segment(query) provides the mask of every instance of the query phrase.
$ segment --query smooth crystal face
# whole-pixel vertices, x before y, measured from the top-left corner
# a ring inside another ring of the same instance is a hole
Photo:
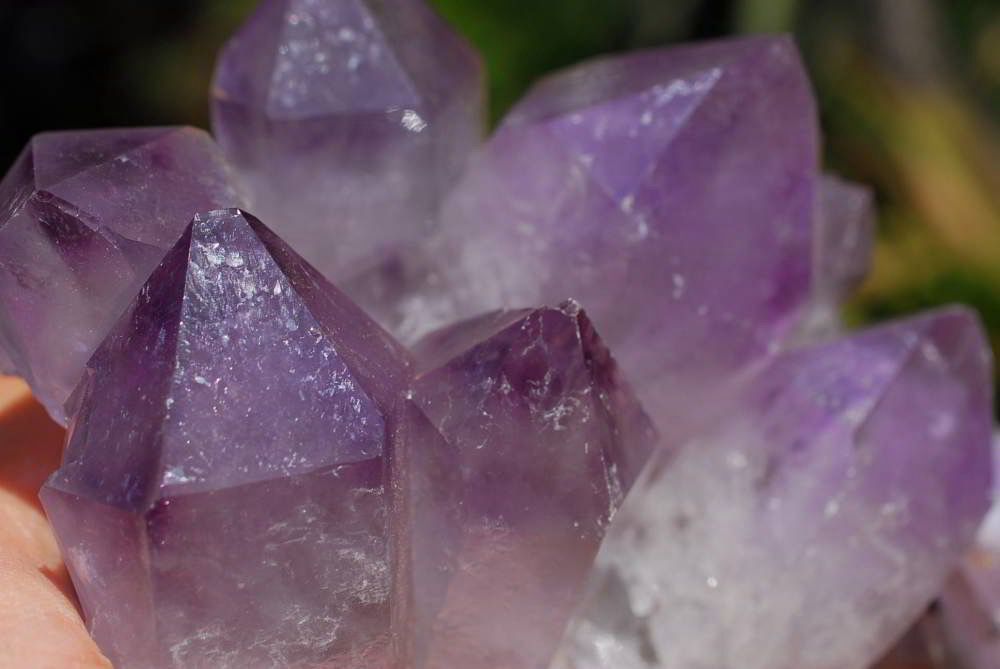
[[[389,666],[392,591],[389,456],[400,434],[411,432],[400,408],[410,371],[408,358],[380,328],[256,220],[232,209],[200,216],[158,268],[88,365],[87,378],[73,399],[77,407],[63,464],[41,492],[93,635],[116,668],[323,666],[364,669]]]
[[[469,153],[480,143],[484,127],[482,68],[476,53],[420,0],[266,0],[224,49],[218,63],[213,90],[213,127],[217,138],[250,187],[253,208],[300,253],[384,323],[393,326],[398,319],[395,303],[424,270],[419,245],[432,229],[441,195],[456,181]]]
[[[0,184],[0,360],[4,371],[23,376],[54,418],[65,423],[64,403],[79,380],[87,360],[151,272],[197,212],[238,204],[239,199],[218,149],[206,133],[190,128],[131,129],[46,133],[34,137]]]
[[[781,354],[748,385],[723,419],[672,458],[657,453],[623,505],[601,550],[587,597],[554,666],[560,669],[618,669],[711,667],[721,669],[865,669],[889,649],[941,589],[989,505],[991,470],[990,437],[992,415],[990,353],[977,320],[966,311],[952,308],[829,343]]]
[[[609,521],[655,445],[655,433],[584,313],[571,303],[558,308],[491,313],[450,327],[429,336],[416,350],[421,367],[413,397],[454,450],[459,495],[426,512],[455,522],[456,531],[448,536],[451,568],[434,572],[447,585],[436,591],[432,607],[418,597],[414,604],[420,651],[413,666],[440,669],[546,668],[573,609],[579,603],[585,581]]]
[[[508,116],[445,205],[442,238],[438,242],[441,299],[416,303],[407,327],[419,332],[434,320],[490,307],[551,303],[570,296],[584,305],[659,426],[668,433],[689,422],[710,389],[784,336],[810,294],[812,225],[818,175],[817,119],[810,87],[793,41],[784,37],[753,37],[603,58],[552,76],[533,88]]]

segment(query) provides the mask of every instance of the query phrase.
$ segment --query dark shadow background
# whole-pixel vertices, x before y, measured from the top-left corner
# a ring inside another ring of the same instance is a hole
[[[483,51],[491,76],[491,108],[495,120],[540,74],[599,53],[744,32],[793,32],[798,38],[815,81],[826,132],[826,159],[830,170],[875,186],[880,206],[880,236],[873,273],[848,310],[854,323],[876,320],[945,302],[964,301],[979,309],[1000,349],[1000,1],[986,0],[430,0]],[[256,3],[252,0],[0,0],[0,169],[10,163],[33,132],[52,129],[163,124],[207,125],[207,91],[216,50]]]

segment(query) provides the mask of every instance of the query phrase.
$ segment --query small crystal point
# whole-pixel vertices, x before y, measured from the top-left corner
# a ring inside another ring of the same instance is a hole
[[[64,403],[79,379],[86,361],[149,274],[198,211],[239,204],[239,197],[231,186],[227,167],[208,134],[189,128],[134,129],[46,133],[34,137],[0,185],[0,346],[5,369],[23,376],[55,419],[66,422]]]
[[[826,175],[821,179],[819,199],[814,230],[814,247],[812,301],[800,327],[799,340],[814,341],[841,334],[844,330],[840,312],[843,303],[860,285],[870,268],[874,244],[875,226],[875,214],[873,194],[870,188],[844,180],[832,175]]]
[[[689,424],[721,382],[786,336],[810,294],[811,237],[818,176],[817,118],[811,88],[793,42],[785,37],[753,37],[604,58],[552,76],[534,88],[503,123],[444,206],[444,227],[437,242],[442,306],[434,311],[418,300],[408,326],[417,330],[430,326],[436,313],[468,315],[496,307],[552,303],[568,295],[582,302],[665,435]]]
[[[421,267],[418,247],[431,229],[441,197],[459,175],[470,152],[480,143],[483,130],[483,72],[476,53],[420,0],[387,3],[370,0],[266,0],[220,54],[213,91],[213,127],[222,146],[251,186],[254,207],[298,251],[381,321],[394,322],[396,301]]]
[[[380,328],[256,220],[234,209],[200,215],[165,259],[89,363],[87,378],[73,399],[78,407],[63,464],[41,492],[94,637],[116,666],[124,668],[311,666],[326,663],[345,668],[389,667],[391,655],[391,494],[387,466],[410,373],[408,356]]]
[[[575,605],[609,521],[654,446],[653,427],[619,377],[614,363],[582,311],[570,304],[557,308],[492,313],[452,326],[430,336],[416,349],[421,368],[413,397],[455,451],[456,471],[460,472],[458,505],[441,506],[427,513],[446,515],[459,508],[459,535],[453,539],[454,562],[442,597],[431,614],[418,600],[414,607],[425,637],[420,666],[429,669],[484,669],[546,666]]]
[[[587,596],[555,666],[561,669],[669,669],[702,666],[724,669],[865,669],[883,655],[940,591],[955,564],[974,537],[990,498],[991,365],[989,349],[978,320],[965,310],[949,308],[826,344],[796,350],[779,356],[749,384],[727,418],[671,458],[657,453],[625,502],[602,547]]]

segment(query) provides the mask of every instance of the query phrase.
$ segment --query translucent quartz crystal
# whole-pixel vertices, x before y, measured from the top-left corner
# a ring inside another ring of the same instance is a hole
[[[201,216],[166,258],[90,362],[86,379],[72,400],[77,407],[63,464],[41,493],[92,633],[106,655],[121,669],[335,666],[344,669],[380,669],[390,666],[392,601],[406,598],[392,593],[389,457],[401,433],[412,433],[400,404],[409,378],[408,359],[387,335],[257,221],[231,209]],[[424,459],[433,457],[433,440],[418,449]]]
[[[477,54],[420,0],[265,0],[220,55],[213,90],[213,127],[218,139],[251,188],[253,209],[298,251],[378,318],[390,325],[396,320],[395,304],[401,292],[423,272],[418,247],[431,230],[441,195],[457,180],[469,153],[480,144],[484,130],[482,68]]]
[[[608,57],[557,74],[541,82],[513,109],[445,205],[443,230],[433,252],[441,265],[434,289],[412,303],[400,335],[406,340],[440,320],[502,306],[554,303],[569,296],[583,304],[662,431],[674,431],[688,423],[720,380],[770,348],[789,331],[810,294],[813,216],[818,178],[817,118],[810,86],[793,42],[787,37],[751,37]]]
[[[814,270],[814,291],[820,296],[833,302],[841,300],[858,287],[870,269],[875,226],[875,213],[872,191],[869,187],[849,182],[832,175],[824,175],[820,185],[819,206],[815,240],[817,251]]]
[[[555,309],[495,314],[457,325],[429,337],[419,353],[423,366],[415,382],[409,353],[257,220],[235,209],[200,215],[158,268],[91,360],[71,403],[74,416],[64,463],[41,493],[93,635],[116,667],[150,669],[336,666],[345,669],[545,667],[577,602],[608,522],[654,446],[655,433],[584,314],[571,304]]]
[[[990,499],[991,366],[989,350],[978,321],[965,310],[950,308],[829,343],[782,354],[748,384],[726,418],[674,456],[656,454],[622,507],[602,547],[589,592],[555,666],[559,669],[691,669],[864,669],[879,659],[940,591],[957,559],[971,542]]]
[[[1,370],[23,376],[54,418],[65,423],[64,403],[79,380],[87,360],[167,250],[175,243],[195,213],[240,203],[231,185],[228,170],[209,135],[189,127],[44,133],[33,138],[0,184],[0,360]]]
[[[814,230],[813,297],[810,307],[800,326],[800,339],[813,340],[840,334],[843,330],[840,314],[841,304],[860,284],[869,270],[874,246],[875,214],[872,190],[868,187],[852,183],[831,175],[825,175],[821,182]]]
[[[458,533],[454,540],[454,561],[436,614],[419,599],[413,605],[423,633],[419,667],[438,669],[545,669],[576,604],[609,521],[653,448],[655,436],[650,422],[619,376],[616,366],[583,312],[571,302],[558,308],[488,314],[433,334],[417,348],[422,371],[418,377],[414,398],[455,450],[461,488],[459,501],[427,511],[442,517],[457,515]]]

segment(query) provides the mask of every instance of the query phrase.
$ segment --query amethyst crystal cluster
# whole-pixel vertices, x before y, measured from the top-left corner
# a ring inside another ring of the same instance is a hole
[[[992,490],[990,354],[975,315],[954,307],[847,336],[837,306],[866,272],[873,231],[868,190],[820,173],[816,106],[795,46],[787,37],[753,37],[603,58],[538,83],[483,142],[482,72],[477,56],[419,0],[266,0],[222,52],[213,90],[214,137],[187,128],[46,134],[34,139],[0,185],[0,364],[27,379],[55,419],[70,422],[66,455],[42,494],[94,638],[116,666],[127,668],[332,667],[356,669],[867,669],[940,597],[948,642],[975,669],[995,667],[1000,547],[993,522],[979,530]]]

